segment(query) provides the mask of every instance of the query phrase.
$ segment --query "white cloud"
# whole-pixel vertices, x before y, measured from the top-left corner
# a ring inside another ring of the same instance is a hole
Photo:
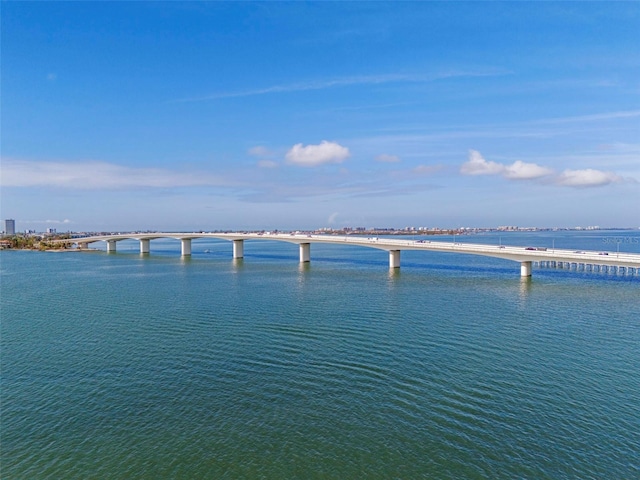
[[[48,220],[22,220],[21,223],[30,224],[54,224],[58,225],[69,224],[73,223],[70,219],[58,220],[50,219],[46,219]]]
[[[424,175],[429,175],[434,173],[437,172],[443,168],[442,165],[419,165],[412,170],[412,171],[417,174]]]
[[[510,179],[526,180],[539,178],[553,174],[553,170],[545,167],[540,166],[534,163],[526,163],[518,160],[512,164],[505,167],[503,174],[504,177]]]
[[[331,163],[341,163],[350,156],[349,149],[338,144],[339,143],[323,141],[318,145],[311,145],[303,146],[302,142],[295,145],[286,153],[286,159],[288,163],[303,166],[316,166]]]
[[[277,168],[279,164],[275,161],[266,159],[261,159],[257,163],[260,168]]]
[[[567,169],[557,175],[553,169],[535,164],[517,161],[509,165],[485,160],[478,151],[471,150],[469,154],[469,160],[462,165],[460,169],[461,173],[467,175],[499,175],[510,180],[531,180],[546,177],[550,179],[549,183],[554,185],[572,187],[594,187],[626,181],[622,177],[612,172],[590,169],[573,170]],[[632,179],[625,179],[629,181],[635,181]]]
[[[248,151],[249,154],[253,156],[268,156],[272,154],[266,147],[262,146],[257,146],[250,148]]]
[[[527,163],[519,160],[510,165],[485,160],[479,152],[474,150],[470,150],[469,155],[469,160],[462,165],[460,170],[462,174],[469,175],[501,175],[505,178],[515,180],[526,180],[535,179],[550,175],[554,172],[552,169],[540,166],[534,163]]]
[[[231,92],[221,92],[205,96],[190,98],[185,98],[178,100],[182,102],[203,101],[226,98],[231,98],[290,92],[321,90],[331,88],[364,85],[377,85],[393,83],[424,83],[449,78],[496,76],[511,74],[512,72],[501,69],[488,69],[484,70],[452,71],[424,74],[387,74],[351,76],[288,84],[274,85],[267,87]]]
[[[640,116],[640,110],[632,110],[626,111],[609,112],[597,114],[559,118],[555,118],[540,120],[532,123],[539,123],[556,124],[561,123],[584,122],[619,119],[622,118],[632,118]]]
[[[395,163],[400,162],[400,158],[397,155],[381,154],[375,157],[375,161],[386,163]]]
[[[5,187],[53,187],[83,189],[116,189],[140,187],[174,187],[197,186],[222,186],[227,184],[222,179],[208,174],[178,172],[165,169],[149,168],[134,168],[96,161],[81,162],[77,163],[69,162],[49,162],[2,159],[1,167],[0,186]]]
[[[593,187],[606,185],[608,184],[622,182],[623,178],[612,172],[608,172],[592,169],[573,170],[567,169],[562,172],[557,178],[555,183],[559,185],[573,187]]]
[[[469,155],[469,160],[462,165],[460,170],[463,175],[495,175],[504,173],[505,169],[505,165],[490,161],[486,161],[478,151],[470,150]]]

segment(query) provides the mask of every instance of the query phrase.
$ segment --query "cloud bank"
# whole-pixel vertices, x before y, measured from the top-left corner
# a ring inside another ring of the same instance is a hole
[[[462,164],[459,171],[464,175],[476,176],[483,175],[498,175],[510,180],[533,180],[545,178],[555,185],[571,187],[596,187],[614,183],[623,182],[623,178],[612,172],[607,172],[593,169],[573,170],[568,169],[559,174],[550,168],[531,163],[523,162],[519,160],[509,165],[485,160],[478,151],[470,150],[468,161]]]
[[[72,188],[85,190],[90,189],[119,189],[137,187],[176,187],[199,186],[228,186],[228,182],[220,178],[207,174],[178,172],[165,169],[149,168],[135,168],[96,161],[75,163],[71,162],[48,162],[2,159],[2,167],[0,181],[1,187],[49,187]]]
[[[349,149],[340,145],[337,143],[324,140],[319,145],[309,145],[305,146],[301,143],[294,145],[286,154],[286,161],[290,164],[309,167],[320,166],[318,165],[341,163],[350,156]]]

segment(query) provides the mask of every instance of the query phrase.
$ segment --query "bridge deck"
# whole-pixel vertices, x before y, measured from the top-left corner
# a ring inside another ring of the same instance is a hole
[[[572,250],[560,249],[536,249],[532,247],[449,242],[434,240],[417,240],[371,237],[324,235],[294,234],[230,233],[203,233],[182,232],[178,233],[133,233],[106,235],[77,238],[65,241],[80,244],[87,244],[99,241],[119,241],[127,239],[146,241],[161,238],[172,238],[182,240],[189,240],[201,238],[212,238],[230,240],[263,240],[282,241],[299,244],[320,243],[363,246],[387,251],[422,250],[487,256],[506,259],[518,262],[532,262],[548,261],[633,268],[640,269],[640,254],[633,253]]]

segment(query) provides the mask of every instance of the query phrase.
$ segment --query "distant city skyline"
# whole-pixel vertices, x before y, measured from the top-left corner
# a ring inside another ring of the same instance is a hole
[[[54,229],[58,231],[304,229],[355,227],[496,227],[502,225],[549,227],[637,227],[640,190],[640,44],[637,33],[640,11],[639,2],[334,2],[296,3],[246,2],[2,2],[2,41],[0,214],[16,220],[15,231]]]
[[[506,225],[479,227],[470,227],[466,226],[456,227],[420,226],[389,227],[380,225],[374,226],[359,226],[323,227],[300,229],[293,228],[287,229],[275,229],[269,230],[256,228],[252,229],[239,229],[235,230],[225,229],[193,229],[180,232],[174,229],[157,230],[159,229],[105,230],[100,231],[63,229],[59,232],[57,228],[47,227],[43,230],[27,229],[19,231],[15,230],[15,220],[7,218],[4,222],[5,227],[3,235],[32,235],[99,234],[144,233],[155,233],[159,232],[172,233],[228,233],[234,231],[241,233],[251,232],[256,233],[290,232],[295,233],[322,233],[365,234],[377,234],[426,235],[437,234],[493,232],[530,232],[553,231],[627,231],[640,230],[640,227],[621,226],[604,228],[597,225],[583,226],[542,226]]]

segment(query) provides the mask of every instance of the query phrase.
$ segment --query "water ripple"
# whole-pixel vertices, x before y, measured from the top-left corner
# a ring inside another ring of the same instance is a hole
[[[378,252],[359,251],[357,263],[335,251],[328,259],[300,269],[288,250],[274,256],[256,249],[242,264],[214,254],[184,262],[167,253],[141,258],[137,254],[33,255],[2,256],[2,478],[639,478],[640,384],[640,324],[637,317],[637,284],[541,275],[523,286],[501,263],[477,264],[474,269],[408,261],[401,273],[387,274]]]

